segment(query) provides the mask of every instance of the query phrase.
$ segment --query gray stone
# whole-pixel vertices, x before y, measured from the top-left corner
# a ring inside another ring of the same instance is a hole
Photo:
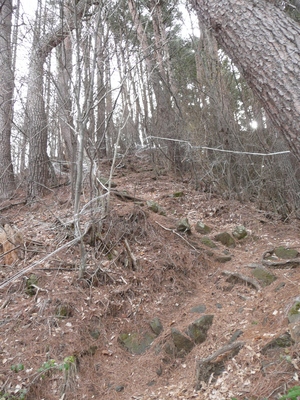
[[[206,306],[203,304],[196,306],[191,309],[190,312],[195,313],[204,313],[206,310]]]
[[[197,344],[199,344],[205,341],[207,337],[207,333],[212,324],[214,315],[206,315],[190,324],[187,329],[187,333],[190,338]]]
[[[247,232],[246,228],[242,225],[238,225],[240,226],[236,226],[232,233],[233,237],[238,240],[240,240],[246,237],[247,236]]]

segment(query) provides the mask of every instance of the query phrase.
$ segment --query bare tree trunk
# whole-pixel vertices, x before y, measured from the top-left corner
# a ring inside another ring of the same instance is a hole
[[[190,0],[200,19],[205,23],[208,28],[212,28],[219,44],[240,70],[248,84],[261,101],[264,108],[275,125],[280,129],[296,158],[300,161],[300,88],[299,84],[300,68],[300,26],[284,13],[266,1],[234,0]]]
[[[76,5],[72,13],[65,20],[60,22],[49,34],[46,34],[40,38],[39,35],[40,30],[36,27],[34,35],[34,40],[31,57],[29,71],[28,94],[27,93],[26,114],[25,127],[30,138],[29,161],[28,194],[28,198],[34,198],[38,195],[43,194],[47,185],[50,174],[49,171],[49,159],[47,153],[47,121],[45,107],[45,103],[42,90],[43,86],[44,66],[46,59],[50,52],[62,42],[76,26],[77,20],[81,18],[88,9],[91,4],[92,0],[80,0]],[[38,21],[36,21],[36,26],[38,26]]]
[[[75,190],[76,172],[77,139],[75,133],[74,123],[72,115],[72,102],[70,89],[71,85],[72,63],[72,45],[70,37],[67,37],[57,50],[57,58],[58,80],[57,89],[58,87],[58,111],[60,131],[65,145],[65,158],[70,164],[70,175],[72,198],[74,199]]]
[[[2,3],[0,10],[0,62],[1,66],[0,71],[0,152],[0,196],[6,198],[10,196],[15,189],[14,175],[11,156],[11,147],[10,143],[13,108],[14,73],[13,71],[11,35],[12,19],[12,14],[13,10],[12,5],[12,0],[7,0]]]

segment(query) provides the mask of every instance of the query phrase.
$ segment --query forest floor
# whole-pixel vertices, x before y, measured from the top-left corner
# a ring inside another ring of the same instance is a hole
[[[1,218],[6,218],[18,229],[26,244],[23,257],[11,265],[0,265],[0,283],[14,278],[0,290],[0,399],[129,399],[141,400],[156,399],[277,399],[298,383],[300,362],[299,344],[262,351],[270,341],[289,331],[288,312],[300,294],[300,268],[277,268],[271,271],[278,278],[266,287],[256,288],[242,281],[231,283],[228,279],[228,271],[250,277],[253,264],[260,264],[264,253],[279,246],[300,249],[300,222],[294,218],[283,222],[276,213],[259,210],[254,203],[240,203],[235,200],[225,200],[211,193],[196,191],[191,180],[178,178],[171,174],[156,174],[147,159],[123,159],[116,169],[113,180],[117,185],[110,201],[110,215],[100,222],[101,230],[92,236],[91,229],[85,237],[86,262],[87,268],[83,278],[79,279],[80,248],[78,244],[65,247],[47,259],[43,259],[73,239],[72,210],[70,203],[70,186],[55,187],[48,196],[34,204],[25,204],[17,199],[1,204]],[[192,321],[206,314],[215,316],[204,343],[195,346],[185,357],[165,358],[158,345],[169,338],[172,326],[183,332]],[[227,343],[238,329],[243,346],[237,355],[226,360],[222,375],[214,376],[196,392],[195,388],[196,361],[208,357]],[[131,354],[120,345],[118,338],[121,332],[143,331],[156,316],[161,322],[164,330],[143,354]],[[247,237],[236,242],[236,248],[227,248],[218,242],[216,249],[210,249],[201,243],[202,235],[194,229],[197,221],[202,221],[213,229],[207,236],[213,239],[215,234],[226,231],[230,233],[238,225],[244,225],[248,233]],[[177,220],[188,217],[193,230],[189,234],[176,231]],[[164,216],[147,208],[147,200],[155,201],[166,211]],[[92,217],[90,208],[86,207],[86,213],[82,213],[82,228]],[[89,192],[87,188],[82,195],[82,205],[89,203]],[[109,176],[109,164],[103,164],[100,168],[103,176]],[[219,255],[230,255],[232,259],[224,263],[217,261]],[[199,304],[205,311],[198,314],[190,311]],[[93,205],[95,220],[100,215]],[[33,274],[34,279],[28,288],[28,280]],[[17,277],[16,273],[27,269]]]

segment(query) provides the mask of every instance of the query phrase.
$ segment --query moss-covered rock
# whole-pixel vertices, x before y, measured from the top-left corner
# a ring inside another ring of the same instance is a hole
[[[195,230],[199,233],[202,234],[208,234],[210,233],[212,229],[207,225],[201,221],[198,221],[195,226]]]
[[[191,228],[190,224],[188,220],[188,218],[184,218],[180,220],[179,220],[177,224],[177,231],[181,232],[185,232],[189,233],[191,232]]]
[[[217,246],[209,237],[205,236],[201,238],[200,242],[206,246],[210,248],[217,248]]]
[[[66,303],[58,303],[58,304],[55,310],[55,316],[58,318],[68,318],[72,316],[73,312],[71,305]]]
[[[299,252],[296,249],[286,248],[284,246],[280,246],[280,247],[274,249],[274,253],[278,258],[285,259],[291,259],[296,258],[299,256]]]
[[[179,198],[184,196],[184,192],[180,191],[176,192],[174,192],[173,195],[174,198]]]
[[[213,315],[205,315],[195,321],[188,326],[187,331],[188,336],[197,344],[199,344],[205,341],[207,337],[207,333],[212,324],[213,320]]]
[[[246,237],[247,236],[247,232],[246,228],[242,225],[238,225],[240,226],[236,226],[232,233],[233,237],[238,240],[240,240]]]
[[[214,237],[215,240],[220,242],[225,246],[232,248],[236,246],[235,241],[231,235],[227,232],[223,232],[218,234]]]
[[[274,282],[277,278],[274,274],[270,273],[269,271],[262,267],[256,267],[252,272],[252,274],[260,283],[264,288]]]
[[[227,263],[225,262],[231,261],[232,257],[231,255],[224,255],[220,254],[215,256],[215,261],[222,263]]]
[[[285,333],[273,339],[267,344],[262,348],[261,353],[263,354],[267,352],[269,350],[276,348],[284,348],[292,346],[295,343],[291,336],[288,332]]]
[[[171,332],[171,336],[175,347],[176,349],[177,356],[181,356],[185,355],[190,352],[193,348],[194,347],[194,343],[177,329],[176,328],[172,328]]]
[[[132,333],[121,333],[118,338],[118,340],[119,344],[129,352],[138,355],[143,353],[149,348],[153,341],[157,336],[157,335],[151,332],[145,332],[141,334],[136,332]]]
[[[35,274],[31,274],[29,278],[26,281],[26,287],[25,291],[29,296],[33,296],[35,295],[37,290],[38,278]]]
[[[150,200],[148,201],[147,202],[147,206],[151,211],[160,215],[166,215],[166,211],[159,205],[154,201]]]
[[[153,332],[158,336],[163,330],[163,326],[159,318],[157,317],[155,317],[149,324]]]
[[[290,323],[293,323],[297,321],[300,321],[300,301],[296,301],[291,308],[288,313],[288,319]]]
[[[104,177],[99,177],[98,179],[101,183],[103,185],[106,187],[108,187],[109,185],[109,179]],[[110,186],[111,188],[113,188],[117,187],[117,184],[113,181],[111,181]]]

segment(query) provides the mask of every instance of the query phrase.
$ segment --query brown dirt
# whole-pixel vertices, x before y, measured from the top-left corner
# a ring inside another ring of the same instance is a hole
[[[0,268],[1,283],[36,262],[35,267],[1,289],[0,318],[0,393],[16,392],[16,399],[20,398],[20,389],[28,389],[27,399],[191,399],[248,399],[277,398],[278,393],[284,394],[286,389],[297,384],[299,365],[299,344],[265,354],[260,351],[273,338],[289,330],[287,312],[299,294],[300,268],[273,270],[278,279],[269,286],[259,291],[243,284],[230,284],[222,274],[223,270],[239,272],[251,277],[250,263],[259,263],[264,252],[278,246],[299,247],[299,220],[282,221],[275,213],[258,210],[254,204],[242,204],[234,200],[224,200],[211,194],[194,190],[192,182],[169,175],[157,175],[145,161],[129,158],[117,167],[114,179],[118,191],[126,190],[130,195],[147,200],[156,200],[166,211],[166,216],[156,214],[127,198],[111,196],[111,214],[103,221],[94,246],[90,243],[85,243],[87,254],[87,270],[83,279],[78,279],[79,245],[68,247],[40,263],[41,259],[72,239],[72,229],[65,228],[59,223],[73,220],[67,185],[56,188],[43,200],[32,205],[21,204],[9,207],[9,203],[2,204],[1,216],[12,222],[26,238],[25,258],[10,266],[4,264]],[[206,341],[195,347],[186,357],[166,363],[155,351],[155,344],[170,334],[170,326],[183,331],[198,315],[190,312],[192,306],[206,304],[205,314],[214,314],[214,320]],[[227,343],[237,329],[243,330],[243,335],[238,339],[246,342],[239,354],[227,362],[225,372],[215,381],[202,387],[198,392],[194,392],[196,360],[207,357]],[[201,237],[193,227],[199,219],[214,228],[210,236],[223,231],[231,232],[236,225],[244,225],[250,234],[233,249],[226,249],[218,244],[218,253],[229,252],[233,259],[225,264],[218,263],[200,241]],[[144,328],[153,317],[159,317],[165,329],[146,353],[134,356],[122,349],[116,340],[120,332]],[[76,364],[70,370],[55,368],[38,372],[45,362],[55,360],[56,365],[62,365],[70,355],[76,357]],[[176,220],[187,216],[193,228],[191,235],[175,232]],[[38,277],[37,290],[34,296],[27,295],[25,281],[33,272]],[[137,261],[138,267],[134,271],[124,239]],[[82,199],[83,205],[89,201],[89,191],[85,189]],[[24,370],[13,372],[10,367],[19,365],[24,365]],[[101,170],[104,175],[108,174],[109,165],[103,163]],[[174,198],[173,192],[184,192],[182,197]],[[87,213],[82,220],[83,225],[91,216]],[[66,315],[61,319],[57,314],[63,309]]]

